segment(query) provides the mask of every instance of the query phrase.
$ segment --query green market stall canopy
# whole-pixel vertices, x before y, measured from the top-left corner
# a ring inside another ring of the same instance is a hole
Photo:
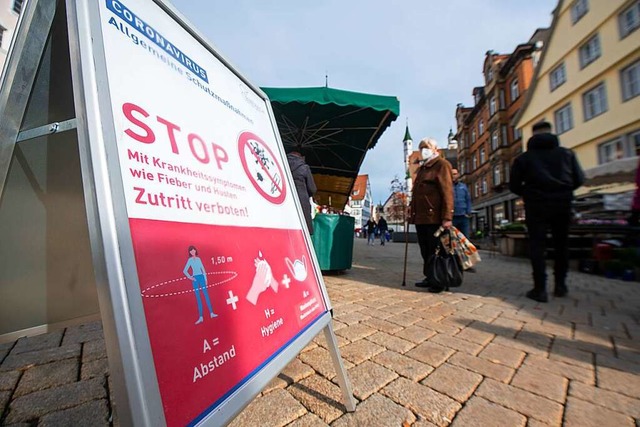
[[[399,116],[399,100],[392,96],[382,96],[334,89],[326,87],[314,87],[310,88],[261,88],[269,97],[282,140],[286,151],[297,150],[304,154],[313,174],[318,190],[315,199],[320,205],[327,205],[342,210],[347,202],[352,188],[367,150],[373,148],[384,131]]]

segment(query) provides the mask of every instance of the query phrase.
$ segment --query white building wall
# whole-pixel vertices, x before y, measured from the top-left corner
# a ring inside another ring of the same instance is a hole
[[[0,45],[0,71],[4,66],[4,65],[15,29],[19,15],[13,11],[15,0],[0,0],[0,30],[2,33],[2,37]],[[22,7],[27,3],[23,0]]]

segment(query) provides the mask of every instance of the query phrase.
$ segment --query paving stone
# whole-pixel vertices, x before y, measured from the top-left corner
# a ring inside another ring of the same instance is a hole
[[[104,385],[104,379],[93,379],[93,380],[78,382],[44,390],[35,392],[12,400],[6,420],[7,423],[21,422],[40,417],[51,412],[67,409],[94,400],[106,398],[106,391]]]
[[[107,359],[96,359],[81,365],[81,371],[80,376],[81,380],[87,380],[92,378],[103,377],[109,375],[109,368]]]
[[[21,375],[21,371],[10,371],[6,372],[0,373],[0,391],[13,391]]]
[[[266,421],[271,426],[277,427],[284,426],[304,415],[307,411],[304,406],[297,401],[286,390],[275,390],[270,393],[255,398],[229,425],[231,427],[242,427],[252,425],[263,425]],[[274,408],[279,408],[275,412]]]
[[[448,363],[464,368],[501,382],[508,383],[514,375],[515,370],[509,367],[463,353],[457,353],[448,360]]]
[[[426,420],[420,418],[411,426],[414,427],[436,427],[436,425]],[[401,426],[404,427],[406,426]]]
[[[387,386],[382,390],[382,394],[388,397],[397,403],[407,408],[438,426],[446,426],[450,424],[456,414],[462,406],[454,400],[425,386],[410,381],[405,378],[399,378]]]
[[[64,334],[62,345],[76,344],[86,342],[98,340],[104,340],[104,337],[102,325],[100,321],[91,322],[67,328]]]
[[[396,315],[404,313],[411,310],[411,308],[406,305],[402,304],[396,304],[392,305],[388,305],[388,306],[381,309],[379,310],[383,311],[392,315]]]
[[[424,378],[435,369],[434,368],[426,364],[401,354],[391,351],[385,351],[375,356],[372,360],[377,363],[385,367],[394,371],[400,375],[408,378],[414,381],[418,381]]]
[[[317,348],[301,354],[298,357],[306,364],[312,367],[316,371],[326,378],[331,379],[335,377],[336,371],[332,361],[330,353],[325,349],[321,347],[317,347]],[[343,357],[343,363],[346,369],[348,369],[354,365]]]
[[[402,314],[397,314],[390,317],[385,320],[399,325],[405,327],[411,326],[421,320],[421,318],[416,316],[405,314],[407,313],[400,313]]]
[[[363,321],[365,322],[362,323],[384,333],[393,334],[403,329],[403,327],[395,323],[392,323],[386,320],[374,318]]]
[[[507,338],[511,338],[515,337],[518,332],[524,327],[524,322],[503,317],[501,316],[491,322],[491,325],[495,328],[494,330],[496,334]]]
[[[300,360],[296,358],[291,361],[281,372],[279,376],[287,381],[289,384],[300,380],[314,374],[314,370],[308,365],[304,363]]]
[[[371,316],[365,313],[359,312],[354,312],[338,316],[337,314],[335,317],[336,319],[350,326],[371,318]]]
[[[107,357],[106,348],[104,339],[100,339],[83,343],[82,348],[82,362],[84,363],[98,359],[102,359]]]
[[[496,335],[473,327],[476,322],[474,322],[471,324],[456,335],[454,337],[460,339],[485,346],[491,342]]]
[[[12,349],[11,354],[16,355],[22,353],[59,347],[62,340],[63,330],[59,330],[45,334],[29,337],[25,337],[18,339],[14,348]]]
[[[331,427],[359,427],[363,426],[374,427],[402,426],[413,424],[416,419],[415,415],[410,411],[404,407],[396,403],[390,399],[379,394],[374,394],[367,400],[359,404],[354,413],[347,413],[333,423]]]
[[[565,377],[548,372],[541,372],[541,370],[530,368],[528,364],[518,369],[510,384],[514,386],[531,392],[563,404],[566,399],[566,395],[569,381]]]
[[[474,396],[467,402],[462,410],[457,415],[452,423],[452,427],[483,427],[487,426],[498,427],[512,427],[525,426],[527,422],[526,417],[514,411],[484,399],[480,397]]]
[[[80,405],[76,407],[48,414],[42,417],[38,424],[38,427],[47,427],[70,426],[78,427],[109,426],[109,413],[106,399],[100,399]]]
[[[562,340],[555,340],[549,353],[549,359],[555,360],[561,362],[586,368],[592,368],[594,357],[593,353],[592,353],[569,346],[570,342]]]
[[[370,327],[363,324],[356,324],[342,329],[338,331],[336,331],[336,335],[340,336],[346,339],[351,342],[364,338],[373,334],[377,332],[376,330]]]
[[[261,394],[266,394],[279,389],[284,389],[291,384],[286,379],[279,376],[277,376],[272,379],[262,390]]]
[[[443,346],[451,348],[458,351],[474,355],[477,355],[483,348],[483,346],[458,338],[443,334],[438,334],[430,339],[429,342],[443,345]]]
[[[614,392],[581,383],[576,381],[572,381],[569,388],[569,395],[605,408],[637,418],[640,418],[640,399],[636,399]]]
[[[346,412],[340,388],[329,381],[317,375],[306,378],[288,387],[287,391],[305,407],[324,421],[329,424],[341,416]],[[282,403],[273,403],[279,406]],[[244,424],[238,424],[239,427]]]
[[[78,377],[79,362],[74,359],[68,359],[66,360],[40,365],[27,369],[23,374],[14,393],[14,397],[22,396],[33,392],[59,386],[77,381]]]
[[[397,373],[378,364],[370,361],[366,361],[348,370],[348,374],[351,381],[354,396],[362,401],[371,395],[377,392],[383,387],[398,377]]]
[[[1,421],[4,416],[4,412],[10,400],[12,395],[12,391],[0,391],[0,419]]]
[[[614,369],[597,366],[598,387],[617,392],[624,395],[639,399],[640,397],[640,375],[634,373],[624,372]]]
[[[445,363],[439,367],[420,383],[449,396],[463,403],[472,395],[474,391],[484,378],[481,375],[459,367]]]
[[[406,353],[406,355],[419,361],[435,367],[439,366],[455,353],[455,350],[443,346],[435,343],[428,342],[424,342]]]
[[[437,332],[414,325],[401,330],[393,335],[405,339],[414,343],[419,344],[427,340],[436,334]]]
[[[369,359],[385,350],[385,348],[366,340],[360,340],[353,343],[351,343],[341,348],[341,354],[343,358],[355,364],[358,364]]]
[[[566,406],[564,426],[569,427],[599,427],[603,426],[630,427],[634,427],[635,423],[631,417],[595,405],[569,396]]]
[[[450,324],[444,323],[428,320],[421,320],[414,325],[419,327],[435,331],[439,333],[451,335],[455,335],[461,331],[462,327],[461,325],[457,326]]]
[[[17,354],[9,354],[2,364],[0,366],[0,371],[6,371],[10,370],[23,369],[31,366],[44,364],[48,363],[72,358],[76,358],[80,356],[80,344],[75,344],[54,348]]]
[[[525,359],[524,364],[530,365],[533,369],[537,369],[554,373],[570,379],[577,380],[587,384],[593,385],[595,380],[594,376],[595,374],[594,369],[588,369],[583,367],[571,365],[557,361],[548,359],[533,355],[530,355]]]
[[[610,368],[631,373],[640,374],[640,364],[638,364],[624,360],[612,357],[605,356],[597,354],[595,355],[596,359],[596,366],[598,366]]]
[[[548,353],[548,346],[541,346],[524,341],[519,341],[515,339],[509,338],[502,336],[497,336],[492,342],[492,343],[512,348],[523,351],[530,354],[534,354],[546,357]]]
[[[563,406],[555,402],[533,394],[491,379],[485,379],[478,389],[476,395],[495,403],[546,423],[559,426],[562,420]]]
[[[327,427],[330,426],[319,418],[319,417],[312,413],[307,413],[287,426],[288,427]]]
[[[314,338],[312,342],[316,343],[318,346],[326,349],[328,348],[328,344],[325,338],[324,333],[320,333]],[[338,335],[335,335],[336,340],[338,344],[338,347],[342,347],[350,343],[350,341]]]
[[[514,368],[519,367],[524,359],[526,354],[522,351],[492,343],[490,343],[477,355],[480,357],[493,363],[497,363]]]
[[[400,353],[404,353],[414,347],[415,347],[415,344],[411,342],[395,336],[383,332],[379,332],[366,338],[368,340],[384,347],[389,350],[391,350]]]

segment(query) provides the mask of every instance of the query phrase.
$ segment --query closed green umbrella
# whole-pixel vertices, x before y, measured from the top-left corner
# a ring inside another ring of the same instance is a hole
[[[344,208],[367,151],[373,148],[384,131],[399,115],[399,102],[396,97],[374,95],[334,89],[326,87],[314,88],[261,88],[269,97],[282,140],[287,152],[296,149],[301,149],[312,171],[318,190],[315,198],[319,204],[328,205],[340,210]]]

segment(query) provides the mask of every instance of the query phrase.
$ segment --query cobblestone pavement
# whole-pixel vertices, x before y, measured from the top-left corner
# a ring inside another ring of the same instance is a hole
[[[358,403],[356,413],[346,413],[323,335],[319,334],[282,373],[232,422],[232,426],[417,426],[640,426],[640,283],[618,281],[571,271],[568,283],[570,295],[541,305],[523,297],[531,286],[528,261],[484,253],[476,273],[465,274],[464,285],[453,292],[434,295],[412,285],[420,278],[421,262],[416,244],[409,245],[407,287],[402,287],[404,244],[367,246],[363,239],[355,239],[353,268],[342,275],[326,275],[325,280],[334,309],[334,328]],[[0,424],[43,425],[115,425],[111,413],[109,376],[100,322],[0,345]]]

